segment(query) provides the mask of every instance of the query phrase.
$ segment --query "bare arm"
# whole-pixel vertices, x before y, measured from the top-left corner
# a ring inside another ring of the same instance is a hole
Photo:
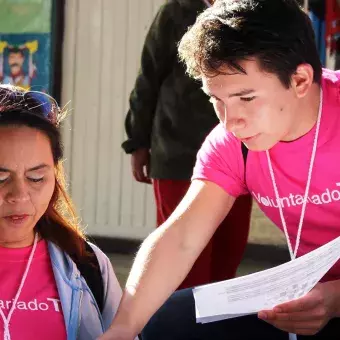
[[[231,208],[235,199],[214,183],[195,180],[191,185],[187,194],[171,216],[164,224],[147,237],[138,253],[132,268],[121,303],[111,329],[102,339],[131,339],[138,334],[151,317],[178,286],[190,270],[195,261],[210,239],[219,225]]]

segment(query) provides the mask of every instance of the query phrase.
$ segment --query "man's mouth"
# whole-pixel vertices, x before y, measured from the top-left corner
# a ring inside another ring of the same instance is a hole
[[[260,134],[256,134],[254,135],[249,137],[241,138],[239,139],[243,142],[246,143],[252,141],[257,138]]]

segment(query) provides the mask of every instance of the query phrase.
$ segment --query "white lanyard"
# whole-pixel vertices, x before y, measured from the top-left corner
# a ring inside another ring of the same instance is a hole
[[[306,186],[302,207],[301,213],[295,245],[294,251],[293,251],[287,228],[286,222],[284,217],[283,212],[275,178],[270,157],[269,151],[267,149],[266,152],[269,169],[273,185],[277,204],[278,206],[282,224],[287,241],[291,259],[295,259],[296,257],[300,242],[301,234],[305,213],[307,203],[312,173],[316,152],[320,126],[322,111],[323,93],[321,88],[320,93],[320,100],[316,128],[313,145],[309,168]]]
[[[10,310],[7,317],[7,319],[1,307],[0,310],[0,314],[2,318],[4,325],[4,340],[11,340],[10,331],[9,332],[10,321],[16,307],[17,302],[22,290],[28,273],[32,262],[35,251],[37,245],[38,237],[37,232],[35,235],[33,246],[27,263],[25,271],[20,284],[18,290],[14,299]]]

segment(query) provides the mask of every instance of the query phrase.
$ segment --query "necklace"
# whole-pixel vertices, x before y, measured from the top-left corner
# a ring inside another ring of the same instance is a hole
[[[269,169],[277,203],[278,205],[281,221],[287,241],[290,256],[293,261],[296,257],[300,242],[301,234],[305,213],[308,197],[311,179],[312,173],[316,152],[320,126],[322,111],[323,93],[321,88],[320,95],[320,100],[315,134],[314,138],[312,151],[308,173],[306,187],[304,195],[301,213],[295,245],[294,249],[293,251],[292,246],[288,232],[286,222],[283,214],[283,210],[278,192],[277,186],[272,165],[269,151],[267,149],[266,152]]]
[[[11,340],[10,331],[9,332],[10,321],[13,314],[15,310],[17,302],[22,290],[27,276],[31,265],[36,248],[38,240],[38,236],[36,232],[33,245],[26,267],[26,268],[20,283],[19,287],[14,299],[7,317],[5,316],[3,311],[1,307],[0,310],[0,314],[4,324],[4,340]]]

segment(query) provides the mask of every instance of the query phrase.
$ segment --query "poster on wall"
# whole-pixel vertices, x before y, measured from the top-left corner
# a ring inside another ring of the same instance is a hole
[[[54,40],[53,31],[53,24],[54,18],[53,14],[54,6],[54,0],[0,0],[0,83],[11,84],[28,89],[47,92],[51,92],[53,86],[52,82],[53,66],[53,49]]]
[[[38,90],[46,92],[49,90],[50,80],[50,64],[51,62],[49,57],[50,49],[50,37],[46,34],[10,34],[6,35],[0,34],[0,75],[1,83],[6,84],[10,84],[22,87],[26,89]]]

